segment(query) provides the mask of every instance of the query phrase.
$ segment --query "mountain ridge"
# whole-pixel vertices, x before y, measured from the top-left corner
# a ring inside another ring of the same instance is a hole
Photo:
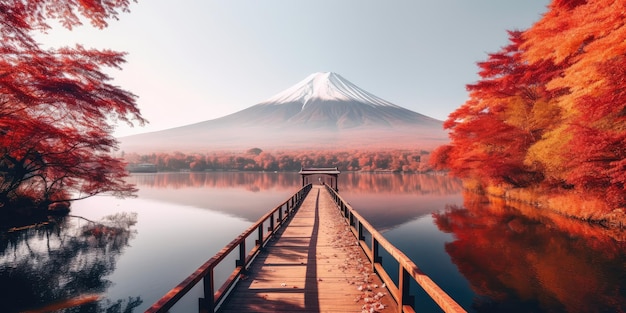
[[[244,149],[252,147],[260,147],[266,149],[310,149],[350,147],[357,148],[409,148],[420,144],[424,148],[430,148],[447,142],[447,134],[442,127],[443,122],[396,105],[365,91],[336,73],[328,72],[311,74],[303,80],[260,103],[223,117],[160,131],[119,138],[121,150],[130,152],[145,151],[155,152],[175,149],[179,151],[195,152],[213,150]]]

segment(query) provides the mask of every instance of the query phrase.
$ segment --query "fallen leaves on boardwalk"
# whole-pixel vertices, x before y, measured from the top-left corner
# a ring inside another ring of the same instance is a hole
[[[388,295],[385,284],[379,285],[374,282],[374,278],[379,278],[372,271],[371,264],[365,256],[354,235],[351,231],[345,220],[340,218],[340,212],[337,218],[330,219],[325,222],[331,224],[327,229],[337,229],[341,230],[334,237],[333,247],[338,248],[346,252],[346,256],[342,264],[338,265],[338,269],[344,273],[349,272],[353,269],[358,269],[358,274],[348,278],[348,284],[353,285],[351,286],[362,293],[353,299],[357,303],[363,303],[361,308],[363,313],[367,313],[382,312],[386,306],[381,302],[382,298]],[[335,253],[334,257],[338,257]]]
[[[395,302],[378,276],[372,272],[372,266],[328,192],[320,186],[314,186],[286,227],[279,231],[275,240],[271,240],[248,270],[249,278],[237,285],[227,301],[220,311],[225,313],[244,312],[285,312],[368,313],[393,311],[397,308]]]

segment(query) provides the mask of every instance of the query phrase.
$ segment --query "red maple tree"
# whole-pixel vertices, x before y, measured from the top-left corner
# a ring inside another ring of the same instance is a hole
[[[466,178],[470,177],[477,178],[484,184],[506,184],[516,187],[522,187],[537,183],[543,179],[543,174],[539,168],[525,162],[527,150],[543,136],[559,113],[549,101],[551,93],[546,90],[542,81],[556,75],[559,69],[550,62],[539,62],[535,64],[529,64],[523,60],[520,45],[523,41],[520,32],[510,32],[510,44],[497,53],[490,54],[488,60],[479,63],[481,80],[466,87],[470,93],[470,99],[450,115],[443,127],[451,130],[450,136],[452,146],[440,149],[434,153],[433,162],[445,162],[435,166],[450,168],[457,176]]]
[[[52,49],[43,49],[32,37],[33,32],[49,30],[48,20],[57,20],[68,29],[81,24],[81,17],[91,22],[93,26],[100,28],[107,27],[107,19],[116,19],[119,13],[129,11],[129,0],[108,1],[47,0],[43,1],[7,0],[0,2],[0,154],[0,208],[8,209],[24,203],[23,199],[28,199],[28,205],[46,209],[50,203],[80,199],[105,192],[120,196],[130,195],[135,188],[123,181],[126,174],[124,161],[111,156],[110,152],[115,149],[117,143],[112,134],[113,129],[112,122],[120,121],[132,124],[145,122],[137,107],[134,95],[109,83],[111,78],[103,72],[103,68],[110,67],[118,68],[124,61],[124,53],[105,50],[88,49],[81,46]]]

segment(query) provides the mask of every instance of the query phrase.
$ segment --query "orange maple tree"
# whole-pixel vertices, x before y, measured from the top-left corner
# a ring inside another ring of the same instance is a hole
[[[612,208],[626,207],[626,71],[626,11],[617,9],[626,5],[622,1],[602,0],[576,1],[557,0],[552,2],[547,13],[527,31],[510,33],[512,42],[498,53],[490,54],[487,61],[479,63],[481,80],[469,86],[470,100],[450,115],[444,126],[450,130],[451,144],[436,150],[431,159],[438,168],[449,168],[458,176],[477,180],[484,186],[502,186],[506,188],[531,187],[535,190],[573,192],[601,197]]]
[[[504,183],[517,187],[525,187],[543,179],[543,172],[534,165],[525,163],[526,151],[541,138],[544,132],[549,128],[552,121],[559,116],[559,112],[549,101],[551,94],[543,85],[542,80],[552,77],[559,71],[551,62],[540,62],[536,64],[529,64],[523,61],[520,45],[523,41],[521,32],[510,32],[511,44],[507,46],[497,53],[490,54],[488,60],[479,63],[481,80],[475,84],[467,86],[471,99],[450,115],[444,126],[451,130],[451,146],[440,147],[433,156],[435,160],[446,159],[436,166],[450,168],[457,175],[464,178],[473,177],[479,178],[484,184],[497,184]]]
[[[52,49],[43,49],[32,37],[33,32],[49,30],[48,20],[57,20],[68,29],[81,24],[81,16],[87,19],[96,27],[102,28],[107,26],[106,20],[117,17],[120,12],[128,11],[129,1],[87,1],[65,0],[30,1],[9,0],[0,2],[0,134],[0,207],[8,209],[28,199],[29,205],[44,208],[55,202],[74,200],[105,192],[123,196],[133,192],[134,188],[123,181],[125,174],[123,160],[111,157],[109,153],[118,144],[112,134],[112,121],[118,121],[141,124],[145,122],[136,105],[134,95],[110,84],[111,78],[101,70],[107,67],[118,68],[124,61],[124,54],[107,50],[88,49],[81,46]]]

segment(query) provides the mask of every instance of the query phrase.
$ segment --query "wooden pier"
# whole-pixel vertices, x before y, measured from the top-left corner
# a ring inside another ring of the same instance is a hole
[[[340,197],[334,188],[324,185],[314,185],[308,184],[286,201],[268,213],[152,306],[145,312],[167,312],[185,293],[202,280],[204,287],[204,298],[199,299],[199,312],[414,312],[412,298],[409,294],[410,279],[416,281],[445,312],[465,312],[460,306],[423,273],[401,252],[392,245]],[[215,290],[213,268],[231,252],[240,254],[233,273],[219,289]],[[399,272],[394,275],[396,283],[384,269],[379,253],[380,249],[385,249],[398,263]],[[255,246],[246,250],[246,238],[258,234]],[[366,242],[364,233],[367,233],[370,241]]]
[[[239,283],[219,312],[361,312],[364,306],[382,309],[387,308],[392,312],[397,311],[396,305],[378,276],[372,273],[371,265],[346,223],[341,219],[341,215],[330,195],[323,186],[315,185],[287,227],[270,242],[253,263],[247,276]]]

